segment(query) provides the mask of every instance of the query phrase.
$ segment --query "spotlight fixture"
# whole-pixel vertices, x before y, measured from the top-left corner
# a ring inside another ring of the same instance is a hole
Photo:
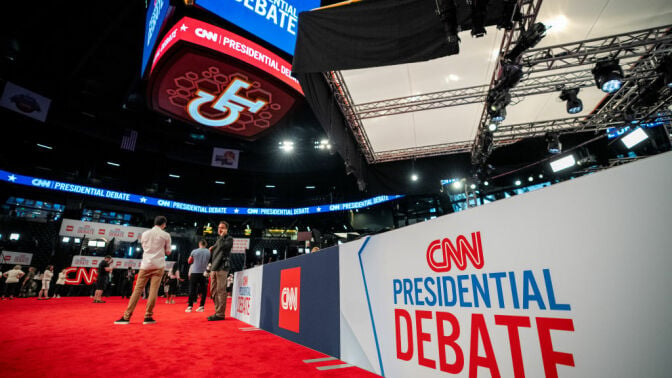
[[[471,1],[471,10],[472,28],[471,33],[472,37],[480,38],[487,34],[484,24],[487,11],[488,0],[482,0],[478,1]]]
[[[561,91],[560,98],[561,100],[566,101],[566,109],[569,114],[575,114],[581,112],[583,109],[583,104],[581,100],[577,96],[580,88],[573,88],[571,89],[564,89]]]
[[[596,66],[592,70],[597,87],[605,93],[613,93],[620,89],[622,85],[623,75],[622,67],[621,69],[618,59],[611,59],[597,62]]]
[[[505,120],[507,114],[505,108],[501,108],[500,110],[493,111],[491,115],[491,120],[495,122],[501,122],[504,120]],[[489,131],[493,131],[495,130],[491,130]]]
[[[411,176],[411,180],[413,181],[417,181],[418,179],[418,175],[414,173]]]
[[[488,96],[486,100],[488,113],[490,116],[492,121],[499,122],[503,121],[506,117],[506,113],[505,108],[511,102],[511,97],[508,91],[498,90],[493,90]]]
[[[519,186],[523,183],[519,180],[516,180],[514,184],[517,186]]]
[[[559,134],[555,133],[550,133],[546,135],[546,140],[548,144],[547,147],[548,152],[552,154],[558,154],[562,152],[562,145],[560,141],[559,140]]]
[[[490,120],[492,121],[488,124],[488,130],[491,132],[493,132],[497,130],[497,124],[494,120]]]
[[[537,45],[545,35],[547,28],[543,23],[539,22],[534,24],[528,29],[519,35],[516,45],[510,52],[505,55],[505,59],[509,61],[513,62],[517,61],[524,51],[533,47]]]
[[[279,149],[283,150],[286,153],[290,153],[294,148],[294,142],[285,140],[286,141],[279,142]]]

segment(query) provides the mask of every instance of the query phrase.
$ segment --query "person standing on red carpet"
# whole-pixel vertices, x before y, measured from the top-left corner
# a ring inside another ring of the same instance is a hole
[[[54,268],[53,265],[49,265],[45,270],[42,277],[42,287],[38,295],[38,300],[47,299],[49,299],[49,295],[48,293],[50,288],[50,284],[53,277],[53,272]]]
[[[207,286],[206,277],[208,276],[203,274],[207,271],[207,266],[210,259],[210,252],[207,248],[207,240],[199,240],[199,248],[192,251],[187,263],[191,264],[189,271],[189,293],[188,306],[184,312],[191,312],[193,304],[194,304],[199,293],[201,294],[200,305],[196,310],[196,312],[204,312],[204,308],[207,295]]]
[[[96,285],[96,290],[94,294],[94,298],[93,303],[105,303],[105,301],[102,301],[102,296],[103,292],[106,288],[110,280],[109,277],[109,273],[114,269],[111,267],[112,257],[107,254],[100,263],[98,267],[98,271]]]
[[[150,230],[144,232],[141,237],[141,242],[143,250],[143,256],[136,283],[127,308],[125,312],[121,318],[113,323],[116,324],[128,324],[143,290],[148,280],[150,281],[150,290],[145,313],[143,324],[151,324],[156,323],[152,316],[158,293],[159,287],[165,268],[165,257],[171,254],[171,237],[165,230],[167,224],[167,220],[165,216],[157,216],[154,221],[154,227]]]
[[[22,270],[20,265],[15,265],[13,269],[8,271],[3,274],[6,278],[5,285],[5,291],[2,298],[4,299],[8,294],[10,299],[14,299],[15,296],[18,296],[20,287],[20,280],[25,274]]]
[[[215,314],[208,317],[208,321],[216,321],[225,319],[227,295],[226,290],[228,272],[230,268],[230,263],[229,258],[233,244],[233,238],[228,233],[229,224],[225,221],[220,221],[218,228],[219,237],[215,243],[210,249],[212,254],[211,259],[211,271],[210,275],[211,281],[211,297],[213,298],[215,306]]]

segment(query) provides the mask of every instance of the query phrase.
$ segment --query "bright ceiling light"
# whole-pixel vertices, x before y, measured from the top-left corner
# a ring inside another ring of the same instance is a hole
[[[648,135],[640,126],[633,131],[628,134],[621,139],[626,148],[631,149],[640,143],[648,138]]]
[[[309,186],[305,186],[306,189],[314,189],[317,187],[310,185]]]
[[[528,182],[531,182],[535,179],[531,176],[528,177]]]
[[[623,74],[622,68],[620,67],[618,59],[599,61],[593,69],[592,71],[597,87],[605,93],[613,93],[619,90],[622,86]]]
[[[488,130],[492,132],[493,132],[497,130],[497,123],[493,121],[491,121],[488,125]]]
[[[20,236],[20,234],[16,233],[11,233],[9,239],[10,240],[15,240],[13,241],[19,240]]]
[[[225,183],[225,181],[215,181],[215,184],[224,185]]]
[[[414,173],[414,174],[411,175],[411,180],[413,181],[417,181],[418,179],[418,175]]]
[[[485,186],[489,186],[489,182],[488,181],[484,181],[483,184]]]
[[[576,165],[576,161],[573,155],[567,155],[567,156],[560,158],[550,162],[551,170],[552,168],[553,172],[558,172],[565,169],[572,167]]]
[[[550,29],[551,33],[561,32],[567,28],[569,21],[566,16],[562,15],[557,16],[543,22],[546,26],[547,30]]]
[[[36,145],[41,148],[51,150],[53,149],[53,147],[46,145],[38,143]]]
[[[476,185],[472,183],[470,186],[470,188],[473,189],[471,190],[476,189]]]
[[[285,152],[286,153],[293,151],[294,147],[294,142],[290,141],[283,141],[279,143],[279,148]]]
[[[167,175],[172,178],[178,178],[179,180],[180,176],[181,175],[172,174]]]
[[[516,180],[515,183],[516,186],[520,186],[522,184],[521,180]]]
[[[115,162],[107,161],[106,164],[112,166],[116,167],[120,167],[120,164]]]
[[[453,181],[452,187],[455,189],[461,189],[462,187],[462,182],[460,181],[455,181],[454,183]]]
[[[266,188],[274,188],[277,186],[273,185],[265,185]]]

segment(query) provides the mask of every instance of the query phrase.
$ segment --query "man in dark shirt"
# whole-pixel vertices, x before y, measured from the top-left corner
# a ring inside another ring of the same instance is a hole
[[[102,301],[102,294],[106,287],[109,281],[109,274],[113,269],[111,266],[112,258],[108,254],[100,263],[98,267],[96,287],[93,303],[105,303],[105,301]]]
[[[219,237],[215,243],[210,249],[211,253],[211,271],[210,275],[211,281],[211,293],[215,306],[215,314],[206,318],[210,321],[225,320],[227,294],[226,293],[227,278],[230,267],[229,257],[233,246],[233,238],[228,233],[229,224],[225,221],[220,221],[218,228]]]

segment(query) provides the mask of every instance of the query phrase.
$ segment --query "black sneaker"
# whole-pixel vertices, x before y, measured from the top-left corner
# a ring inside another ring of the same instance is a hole
[[[216,315],[212,315],[207,318],[208,321],[216,321],[225,320],[225,318],[224,317],[220,317]]]
[[[143,322],[144,325],[149,324],[153,324],[157,322],[152,318],[150,317],[146,317]]]
[[[118,324],[123,325],[129,324],[130,320],[126,319],[122,316],[123,317],[116,321],[115,320],[114,324]]]

